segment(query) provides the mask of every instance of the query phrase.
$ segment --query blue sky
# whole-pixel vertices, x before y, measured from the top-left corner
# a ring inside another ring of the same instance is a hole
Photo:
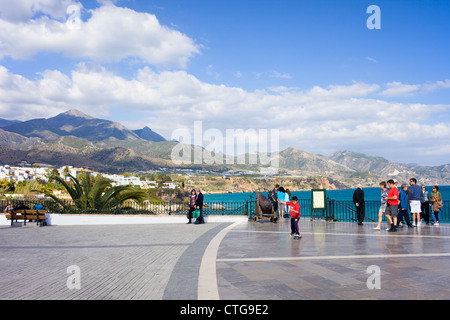
[[[191,0],[119,1],[25,0],[12,2],[0,0],[0,118],[25,120],[36,117],[50,117],[74,107],[88,114],[120,122],[133,130],[147,125],[167,138],[178,128],[192,129],[194,120],[202,120],[204,128],[229,129],[280,129],[280,149],[292,146],[308,152],[328,155],[337,150],[348,150],[383,156],[393,161],[437,165],[450,163],[449,123],[450,105],[450,40],[449,1],[337,1]],[[370,16],[366,11],[370,5],[377,5],[381,10],[381,30],[369,30],[365,23]],[[81,8],[79,28],[67,28],[67,8],[72,5]]]

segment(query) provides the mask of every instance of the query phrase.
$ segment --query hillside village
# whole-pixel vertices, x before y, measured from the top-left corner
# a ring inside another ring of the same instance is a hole
[[[131,185],[139,187],[143,189],[155,189],[159,187],[159,183],[154,180],[143,180],[139,177],[131,175],[107,174],[102,174],[92,170],[81,168],[76,168],[68,166],[58,168],[57,170],[61,177],[65,177],[65,181],[70,181],[69,174],[75,177],[81,174],[88,174],[94,177],[100,174],[104,177],[110,179],[113,183],[114,186],[125,185]],[[22,166],[18,166],[4,165],[0,166],[0,180],[4,179],[8,181],[21,182],[39,181],[46,184],[49,180],[49,169],[54,169],[49,166],[34,165],[32,166],[25,164]],[[175,189],[179,187],[175,182],[162,182],[161,187],[165,189]]]
[[[190,170],[186,172],[175,170],[175,172],[164,170],[152,176],[164,177],[164,181],[148,180],[149,174],[144,173],[136,174],[106,174],[83,168],[76,168],[69,165],[56,169],[61,177],[70,182],[69,174],[75,177],[85,174],[95,177],[100,175],[111,180],[113,186],[131,185],[146,190],[152,190],[153,194],[158,193],[162,196],[172,194],[171,190],[183,194],[187,194],[194,188],[200,188],[206,194],[225,193],[235,193],[261,191],[266,191],[272,188],[276,184],[281,184],[292,191],[307,190],[314,188],[324,188],[329,190],[344,189],[351,187],[330,178],[322,177],[278,176],[262,176],[240,171],[217,174],[203,170],[197,172]],[[46,185],[49,181],[50,171],[55,169],[48,165],[23,163],[19,166],[5,165],[0,166],[0,180],[18,183],[37,181]],[[60,190],[53,190],[54,194],[64,198],[64,193]]]

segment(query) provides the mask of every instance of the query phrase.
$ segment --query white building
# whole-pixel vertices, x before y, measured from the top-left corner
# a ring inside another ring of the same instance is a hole
[[[70,178],[66,176],[66,172],[67,172],[74,177],[81,173],[85,173],[94,177],[98,175],[99,173],[96,172],[91,170],[80,168],[75,168],[71,166],[65,166],[58,169],[58,171],[61,177],[66,177],[66,178],[65,179],[66,181],[70,181]]]
[[[0,166],[0,179],[4,179],[11,180],[16,182],[25,181],[32,181],[38,178],[44,181],[47,181],[47,178],[45,177],[46,171],[45,173],[45,168],[35,167],[19,167],[7,165],[3,166]]]
[[[133,176],[128,176],[126,177],[122,175],[109,175],[107,174],[102,176],[109,179],[113,181],[113,185],[116,186],[123,186],[130,185],[137,186],[144,189],[149,189],[156,188],[158,185],[156,181],[152,181],[144,180],[146,181],[141,181],[139,177]]]
[[[162,186],[163,188],[170,189],[175,189],[179,186],[176,183],[172,182],[166,182],[168,183],[163,183]]]

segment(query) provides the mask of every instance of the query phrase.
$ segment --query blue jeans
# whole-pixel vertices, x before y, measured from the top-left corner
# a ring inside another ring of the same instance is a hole
[[[299,231],[298,227],[299,219],[298,217],[294,218],[291,218],[291,234],[294,234],[298,235],[300,234]]]
[[[434,223],[439,222],[439,216],[440,210],[438,211],[434,211],[433,209],[433,216],[435,217],[433,217],[435,221],[436,222]]]
[[[408,210],[403,209],[399,209],[399,212],[397,222],[397,227],[400,222],[403,222],[403,218],[404,216],[407,225],[410,226],[411,224],[409,217],[409,215]]]

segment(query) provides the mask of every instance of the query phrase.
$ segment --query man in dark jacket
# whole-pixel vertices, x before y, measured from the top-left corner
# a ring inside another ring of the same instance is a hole
[[[356,207],[357,215],[358,225],[363,225],[363,221],[365,217],[365,207],[364,192],[362,189],[362,185],[358,184],[357,188],[354,193],[353,196],[353,201]]]
[[[277,193],[280,186],[277,184],[276,184],[274,189],[268,193],[268,197],[271,202],[273,208],[276,213],[278,209],[278,202]],[[280,199],[283,200],[284,202],[284,199]]]
[[[203,207],[203,195],[200,190],[201,189],[197,189],[197,193],[195,203],[195,208],[199,210],[200,211],[200,215],[199,216],[194,223],[195,224],[203,224],[205,223],[204,220],[202,213]]]

